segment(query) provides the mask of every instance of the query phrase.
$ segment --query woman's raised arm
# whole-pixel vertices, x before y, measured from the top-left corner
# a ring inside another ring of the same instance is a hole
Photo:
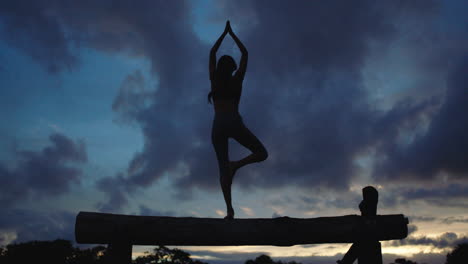
[[[230,24],[227,24],[228,31],[231,36],[240,50],[241,52],[241,58],[239,67],[236,73],[236,76],[240,77],[241,79],[245,79],[244,78],[246,71],[248,59],[248,52],[244,45],[243,44],[238,38],[232,30]]]
[[[216,53],[220,46],[222,42],[228,31],[229,20],[228,22],[227,20],[225,29],[224,31],[218,39],[213,46],[210,51],[209,64],[209,74],[210,80],[213,80],[214,73],[216,68]]]

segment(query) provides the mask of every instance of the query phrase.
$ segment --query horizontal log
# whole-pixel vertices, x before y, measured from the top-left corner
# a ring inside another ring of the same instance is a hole
[[[331,217],[326,217],[302,219],[285,217],[262,219],[239,219],[229,220],[208,218],[121,215],[86,212],[80,212],[76,218],[75,233],[77,243],[96,244],[108,244],[114,241],[126,241],[133,245],[221,246],[234,245],[265,245],[288,246],[299,244],[338,243],[351,243],[366,240],[383,240],[402,239],[406,237],[408,220],[402,215],[380,215],[373,218],[354,215]]]

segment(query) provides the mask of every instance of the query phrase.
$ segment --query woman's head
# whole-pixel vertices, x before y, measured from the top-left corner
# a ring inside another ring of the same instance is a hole
[[[235,61],[231,56],[227,55],[224,55],[220,57],[218,61],[217,66],[216,72],[223,75],[228,74],[232,75],[233,72],[237,69],[237,65]]]
[[[215,78],[216,80],[217,86],[223,86],[223,84],[231,78],[233,72],[237,69],[237,65],[235,61],[231,56],[227,55],[224,55],[219,58],[216,68]],[[208,95],[208,100],[211,104],[211,99],[213,96],[213,89]]]

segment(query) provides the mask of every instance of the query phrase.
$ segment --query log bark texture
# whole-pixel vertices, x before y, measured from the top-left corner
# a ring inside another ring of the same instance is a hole
[[[118,237],[124,237],[127,242],[132,245],[222,246],[232,245],[265,245],[288,246],[300,244],[335,243],[351,243],[359,241],[376,241],[402,239],[406,237],[408,220],[402,215],[379,215],[371,218],[355,215],[301,219],[288,217],[257,219],[239,219],[229,220],[208,218],[121,215],[87,212],[80,212],[76,218],[75,233],[77,243],[100,244],[109,244]]]

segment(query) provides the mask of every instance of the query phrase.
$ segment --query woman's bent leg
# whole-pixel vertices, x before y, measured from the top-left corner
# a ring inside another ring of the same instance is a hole
[[[236,170],[244,166],[252,163],[259,162],[266,160],[268,156],[268,153],[264,146],[256,136],[242,123],[237,132],[232,137],[237,141],[252,152],[251,154],[238,161],[230,163],[230,166]]]

